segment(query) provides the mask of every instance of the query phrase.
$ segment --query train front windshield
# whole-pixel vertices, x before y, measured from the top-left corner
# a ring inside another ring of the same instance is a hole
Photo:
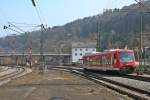
[[[130,62],[134,61],[134,54],[131,52],[119,52],[119,56],[120,62]]]

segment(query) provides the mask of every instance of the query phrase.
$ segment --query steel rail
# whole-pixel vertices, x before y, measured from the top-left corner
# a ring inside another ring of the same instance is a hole
[[[138,80],[146,82],[150,82],[150,77],[141,76],[137,75],[125,75],[121,77],[133,79],[135,80]]]
[[[127,74],[127,75],[116,75],[116,74],[115,75],[113,74],[114,76],[123,77],[123,78],[134,79],[134,80],[144,81],[144,82],[150,82],[150,77],[141,76],[143,75],[139,76],[139,75],[131,75],[131,74]],[[72,69],[76,69],[75,67],[68,67]],[[102,73],[103,75],[108,75],[107,73]],[[112,75],[112,74],[109,74],[109,75]],[[101,73],[99,72],[101,74]],[[77,69],[78,70],[78,69]],[[93,73],[94,73],[94,72]],[[150,75],[150,74],[149,75]]]
[[[7,74],[2,75],[1,74],[0,79],[12,74],[16,73],[17,71],[18,73],[18,69],[16,70],[11,72]]]
[[[87,79],[94,81],[94,82],[109,88],[118,92],[122,94],[128,95],[130,97],[137,100],[149,100],[150,98],[150,92],[148,91],[133,87],[132,87],[128,85],[123,84],[109,79],[103,78],[105,77],[100,77],[100,75],[96,75],[92,73],[86,72],[82,70],[73,69],[69,68],[56,67],[52,69],[56,69],[55,68],[59,70],[60,69],[64,70],[65,71],[70,72],[76,75],[79,75]]]
[[[150,75],[150,71],[145,71],[147,72],[143,72],[146,74]]]
[[[91,76],[97,79],[103,80],[111,83],[117,85],[127,88],[140,93],[143,94],[150,94],[150,91],[143,90],[138,88],[133,87],[129,85],[123,84],[119,82],[109,79],[102,77],[99,75],[89,72],[85,72],[86,75]]]
[[[2,72],[8,70],[9,68],[7,66],[7,69],[4,69],[0,70],[0,72]]]
[[[10,79],[11,79],[16,76],[24,72],[26,70],[23,68],[18,68],[17,70],[12,73],[7,74],[1,77],[0,78],[0,82]]]

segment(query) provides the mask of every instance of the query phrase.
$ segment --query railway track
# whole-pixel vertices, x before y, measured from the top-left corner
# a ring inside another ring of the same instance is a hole
[[[97,73],[101,73],[105,75],[110,75],[119,76],[125,78],[137,80],[148,82],[150,82],[150,73],[148,74],[145,73],[145,75],[137,75],[133,74],[135,75],[131,74],[125,75],[120,75],[112,73],[102,72],[98,71]],[[70,67],[68,68],[74,69],[78,69],[76,70],[81,69],[82,71],[82,68]],[[95,74],[95,71],[94,72]]]
[[[7,71],[9,69],[9,67],[6,68],[2,68],[0,69],[0,72]],[[1,67],[1,66],[0,66]]]
[[[1,85],[8,82],[9,81],[13,79],[15,79],[13,78],[20,74],[24,72],[25,70],[25,68],[17,68],[16,71],[14,71],[10,73],[0,76],[0,85]]]
[[[7,69],[9,70],[5,70],[0,73],[0,78],[3,77],[7,76],[7,75],[15,73],[17,70],[18,69]]]
[[[147,71],[143,73],[150,75],[150,72],[149,71]]]
[[[149,91],[142,89],[141,89],[137,87],[133,87],[127,84],[122,84],[124,83],[119,82],[103,77],[103,74],[102,76],[98,74],[90,72],[86,72],[81,69],[68,68],[57,67],[53,69],[56,69],[61,70],[68,71],[74,74],[79,75],[83,77],[93,81],[104,86],[116,91],[122,94],[128,95],[130,97],[136,100],[150,100],[150,91]]]
[[[96,73],[99,73],[104,75],[108,75],[119,76],[125,78],[137,80],[146,82],[150,82],[150,74],[146,74],[146,76],[144,75],[135,75],[131,74],[125,75],[120,75],[112,73],[103,72],[97,71]],[[83,70],[83,68],[69,67],[70,68],[65,67],[66,69],[73,70],[71,69],[77,70],[75,69],[80,70],[78,69]],[[95,72],[96,71],[92,71],[94,74]]]
[[[143,75],[130,74],[124,75],[112,73],[110,72],[111,73],[107,72],[102,72],[98,71],[95,73],[99,73],[104,75],[108,75],[120,77],[125,78],[136,80],[147,82],[150,82],[150,75],[145,74]],[[96,72],[94,71],[90,71],[94,73]]]
[[[125,78],[130,78],[131,79],[143,81],[148,82],[150,82],[150,75],[146,77],[147,76],[140,75],[142,76],[137,75],[139,76],[135,75],[123,75],[125,76],[121,76]]]

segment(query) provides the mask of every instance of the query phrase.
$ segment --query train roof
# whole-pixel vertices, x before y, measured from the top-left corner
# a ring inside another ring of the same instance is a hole
[[[86,53],[85,56],[95,55],[100,54],[102,53],[100,52],[92,52],[90,53]]]
[[[125,52],[123,51],[129,52],[133,52],[133,50],[125,49],[109,49],[111,50],[106,50],[103,52],[95,52],[89,53],[85,55],[84,56],[84,57],[89,56],[94,56],[102,54],[110,54],[114,52]]]
[[[123,52],[121,51],[133,52],[133,50],[127,49],[109,49],[111,50],[106,50],[103,52],[116,52],[114,51]]]

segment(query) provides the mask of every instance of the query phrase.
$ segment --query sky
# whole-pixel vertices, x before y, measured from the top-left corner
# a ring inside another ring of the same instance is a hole
[[[0,0],[1,1],[0,6],[0,37],[5,36],[11,34],[20,34],[7,29],[4,30],[2,26],[7,25],[8,25],[8,22],[16,22],[12,24],[14,24],[19,27],[26,31],[31,31],[37,28],[33,27],[28,27],[28,29],[21,26],[23,25],[19,24],[16,23],[24,23],[31,24],[40,25],[41,23],[40,19],[39,18],[38,13],[40,14],[40,17],[43,23],[49,27],[58,26],[63,25],[67,23],[75,20],[79,18],[82,18],[90,16],[96,15],[103,12],[105,8],[106,9],[121,8],[124,6],[126,6],[136,2],[133,0],[34,0],[36,1],[37,11],[33,6],[31,2],[31,0]]]

